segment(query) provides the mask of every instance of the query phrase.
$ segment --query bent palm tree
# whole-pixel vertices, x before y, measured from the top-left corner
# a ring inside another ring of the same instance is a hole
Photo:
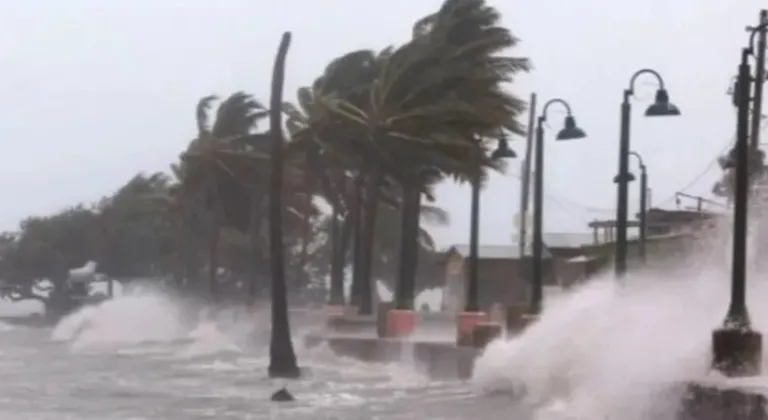
[[[499,52],[514,46],[517,41],[508,30],[498,25],[499,13],[482,0],[447,0],[437,13],[419,21],[414,31],[414,39],[393,51],[389,50],[368,61],[375,74],[370,83],[346,97],[327,98],[326,105],[350,126],[356,126],[363,134],[355,146],[368,171],[370,187],[382,177],[392,177],[403,189],[403,237],[398,306],[404,309],[412,308],[418,234],[418,211],[425,186],[446,176],[464,180],[474,179],[483,168],[498,168],[498,164],[487,158],[485,139],[496,134],[503,128],[515,133],[525,132],[518,119],[526,107],[522,100],[501,90],[502,83],[511,81],[514,74],[529,69],[526,59],[497,56]]]
[[[282,37],[275,60],[272,79],[270,107],[270,131],[272,138],[272,162],[270,182],[270,204],[269,208],[270,222],[270,241],[272,280],[272,322],[270,352],[270,364],[268,370],[270,377],[294,378],[301,376],[292,344],[287,303],[284,250],[282,226],[282,202],[284,158],[283,154],[282,99],[286,58],[292,35],[287,31]]]
[[[263,105],[244,92],[237,92],[221,102],[216,112],[216,119],[210,124],[210,112],[215,96],[208,96],[200,100],[196,109],[196,115],[198,134],[182,156],[182,161],[178,171],[182,198],[190,209],[202,207],[204,211],[186,215],[190,221],[196,221],[208,238],[208,277],[210,293],[214,298],[217,293],[218,247],[220,229],[225,226],[232,226],[242,230],[248,223],[248,215],[238,211],[241,207],[230,203],[248,199],[249,192],[239,181],[238,176],[222,158],[222,154],[238,152],[250,136],[257,122],[267,115]]]

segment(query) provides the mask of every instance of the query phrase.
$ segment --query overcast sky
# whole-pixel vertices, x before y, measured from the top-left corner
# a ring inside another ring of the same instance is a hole
[[[408,40],[413,21],[439,7],[440,0],[391,0],[384,2],[349,0],[204,0],[67,0],[4,1],[0,6],[0,97],[4,103],[0,118],[0,141],[3,163],[0,167],[0,190],[5,198],[0,211],[0,229],[13,229],[25,215],[48,213],[79,201],[92,201],[114,190],[138,171],[165,170],[194,134],[194,105],[201,96],[245,90],[267,102],[272,59],[282,30],[293,31],[294,41],[289,54],[286,99],[294,99],[296,88],[311,82],[331,59],[354,49],[378,49]],[[619,112],[622,91],[635,71],[648,66],[658,70],[665,79],[672,101],[683,110],[681,118],[646,119],[641,115],[657,88],[652,77],[639,79],[632,124],[633,149],[643,154],[649,169],[654,204],[673,208],[675,191],[707,195],[720,170],[712,163],[734,137],[734,112],[725,93],[738,64],[739,50],[748,41],[744,26],[756,23],[762,0],[680,0],[575,0],[491,1],[504,13],[504,22],[522,42],[511,54],[530,57],[536,68],[509,88],[524,98],[536,91],[540,102],[558,96],[570,102],[578,122],[590,137],[578,142],[556,143],[553,136],[564,115],[559,107],[551,107],[546,154],[546,232],[585,231],[588,220],[613,218]],[[494,176],[482,196],[481,243],[508,243],[518,205],[520,160],[511,163],[509,174]],[[466,243],[469,221],[469,188],[447,184],[439,189],[438,204],[451,212],[451,227],[433,230],[440,244]],[[525,140],[516,138],[511,145],[522,156]],[[637,185],[632,185],[634,209]]]

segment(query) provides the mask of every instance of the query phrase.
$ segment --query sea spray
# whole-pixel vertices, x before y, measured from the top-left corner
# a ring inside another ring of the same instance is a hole
[[[701,254],[695,267],[667,272],[640,271],[629,275],[621,284],[608,274],[568,293],[557,300],[549,303],[543,315],[521,335],[510,340],[493,342],[476,363],[474,385],[482,392],[506,392],[519,402],[537,407],[541,418],[618,418],[629,420],[674,418],[686,382],[703,378],[709,374],[711,332],[721,324],[728,305],[730,272],[720,265],[708,263],[708,254]],[[757,275],[751,275],[749,285],[750,314],[758,331],[768,331],[768,306],[762,304],[768,297],[768,284]]]
[[[234,354],[241,353],[240,347],[233,343],[232,339],[220,331],[219,328],[215,322],[203,322],[193,330],[189,332],[187,336],[190,340],[189,344],[176,354],[181,358],[193,358],[207,356],[215,354],[228,353]]]
[[[158,293],[141,291],[125,295],[90,306],[86,306],[62,319],[52,333],[52,340],[69,341],[74,349],[80,349],[96,347],[108,347],[134,344],[170,342],[185,337],[184,323],[180,316],[180,307],[168,297]]]

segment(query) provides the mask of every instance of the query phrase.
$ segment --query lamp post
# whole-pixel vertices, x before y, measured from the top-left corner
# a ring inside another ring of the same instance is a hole
[[[479,281],[478,277],[479,261],[478,249],[479,247],[479,221],[480,199],[480,169],[479,167],[472,182],[470,234],[469,240],[470,244],[468,266],[468,274],[467,295],[464,308],[465,312],[480,312],[479,297]],[[492,154],[492,159],[512,158],[516,157],[515,152],[509,148],[507,138],[502,135],[498,141],[498,147]]]
[[[766,23],[768,23],[768,10],[761,10],[759,17],[759,25],[754,32],[758,38],[757,48],[755,52],[756,56],[755,77],[756,81],[753,88],[754,94],[752,108],[752,117],[750,129],[750,145],[755,149],[759,148],[760,138],[762,110],[763,88],[765,80],[766,43],[767,43]],[[752,31],[752,28],[747,29]]]
[[[640,207],[639,216],[639,252],[642,264],[646,264],[646,252],[647,226],[647,197],[648,189],[647,168],[640,154],[636,152],[632,151],[629,154],[637,158],[639,164],[641,176],[640,185],[640,190],[639,203]],[[630,174],[630,178],[634,179],[634,175]]]
[[[637,79],[642,74],[652,74],[659,81],[659,88],[656,93],[654,103],[648,107],[644,114],[648,117],[671,116],[681,115],[679,109],[669,102],[669,96],[664,86],[664,82],[659,73],[651,69],[640,69],[630,79],[629,88],[624,91],[621,112],[618,173],[614,179],[617,186],[616,240],[615,253],[615,272],[618,279],[623,278],[626,272],[627,246],[628,202],[628,185],[632,178],[629,171],[630,133],[631,104],[629,100],[634,94],[634,86]]]
[[[762,336],[757,332],[752,330],[746,303],[747,224],[747,217],[751,164],[750,157],[757,154],[750,153],[749,134],[749,110],[751,98],[751,72],[748,60],[752,50],[750,41],[750,48],[743,49],[736,82],[737,128],[736,144],[724,166],[734,168],[735,173],[733,235],[730,303],[723,326],[713,332],[713,367],[728,376],[753,376],[760,373],[762,346]]]
[[[762,337],[760,333],[752,329],[746,305],[747,213],[750,183],[751,161],[756,155],[750,146],[749,131],[749,111],[752,77],[748,60],[753,51],[755,33],[768,25],[764,23],[752,30],[749,47],[742,50],[734,94],[737,108],[737,131],[735,147],[724,162],[723,166],[735,169],[732,258],[730,303],[723,325],[712,333],[712,367],[726,377],[747,377],[760,375],[762,358]],[[685,418],[694,419],[767,419],[766,398],[762,391],[741,387],[734,383],[725,387],[694,383],[689,385],[689,391],[684,402]]]
[[[557,140],[572,140],[586,137],[585,131],[577,127],[569,105],[566,101],[556,98],[548,101],[542,109],[542,113],[537,120],[535,139],[535,165],[534,188],[532,243],[532,252],[531,289],[529,300],[528,316],[535,317],[541,312],[543,296],[543,201],[544,149],[544,133],[543,124],[546,120],[547,112],[551,105],[559,104],[565,107],[567,114],[564,121],[564,128],[559,131],[556,137]]]
[[[486,320],[487,315],[480,310],[479,297],[479,257],[478,253],[479,243],[479,221],[480,199],[480,170],[479,161],[472,182],[471,211],[468,268],[468,277],[464,310],[459,316],[458,323],[457,340],[458,344],[471,344],[471,333],[476,323]],[[498,148],[491,154],[492,159],[512,158],[516,157],[515,152],[509,148],[506,136],[502,134],[498,140]]]

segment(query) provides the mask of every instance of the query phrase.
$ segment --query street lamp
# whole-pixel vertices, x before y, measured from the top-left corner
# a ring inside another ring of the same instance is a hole
[[[619,153],[619,166],[618,175],[613,179],[617,186],[616,240],[615,257],[615,272],[618,279],[622,278],[626,272],[627,246],[628,202],[628,185],[632,178],[629,172],[630,130],[631,105],[629,100],[634,94],[634,86],[637,79],[642,74],[652,74],[659,81],[659,88],[656,93],[654,103],[647,108],[645,113],[646,117],[676,116],[680,115],[679,109],[669,101],[668,93],[664,87],[664,82],[659,73],[651,69],[640,69],[630,79],[629,88],[624,91],[621,107],[621,113]]]
[[[478,276],[479,266],[479,257],[478,253],[479,241],[480,182],[480,174],[479,159],[472,183],[471,210],[469,247],[467,293],[463,312],[459,314],[457,329],[457,345],[471,345],[472,341],[471,337],[472,331],[477,324],[486,320],[487,315],[480,310],[479,297],[479,280]],[[512,158],[516,157],[516,153],[509,148],[506,136],[502,133],[498,139],[498,147],[491,155],[491,159]]]
[[[747,216],[750,182],[750,149],[754,150],[749,141],[749,106],[752,99],[750,93],[752,78],[748,58],[752,55],[755,33],[767,28],[766,13],[761,13],[762,24],[752,30],[749,46],[742,50],[736,87],[737,124],[735,149],[725,166],[733,165],[735,172],[731,289],[730,303],[723,325],[712,333],[712,367],[727,377],[746,377],[760,375],[762,354],[762,337],[760,333],[752,329],[746,305],[746,292]],[[761,391],[731,383],[724,385],[690,384],[683,407],[684,411],[682,418],[696,419],[701,418],[707,419],[766,418],[766,397]]]
[[[505,134],[501,134],[501,135],[498,141],[498,147],[492,152],[491,157],[495,160],[500,159],[513,158],[517,157],[516,153],[508,147],[508,141]]]
[[[641,175],[639,205],[640,203],[639,222],[639,232],[640,254],[641,260],[643,264],[646,262],[646,250],[647,228],[647,198],[648,188],[647,169],[640,154],[632,150],[629,154],[637,158],[638,158]],[[634,175],[630,174],[630,180],[634,180]]]
[[[535,144],[535,168],[534,187],[532,247],[532,265],[531,288],[528,315],[535,316],[540,314],[543,298],[543,196],[544,152],[544,132],[543,127],[549,107],[554,104],[559,104],[565,107],[567,114],[564,120],[564,128],[559,131],[556,137],[557,140],[572,140],[586,137],[585,131],[577,127],[569,105],[566,101],[559,99],[551,99],[544,106],[541,114],[537,120]]]
[[[470,313],[475,313],[480,312],[479,297],[479,283],[478,278],[479,258],[478,254],[479,240],[479,221],[480,199],[480,168],[478,167],[472,182],[470,240],[470,245],[468,265],[468,274],[467,297],[465,303],[465,312]],[[506,135],[502,134],[498,140],[498,147],[491,154],[492,159],[511,158],[515,158],[516,154],[513,150],[509,148]]]
[[[750,150],[749,137],[749,118],[750,94],[752,79],[748,59],[751,54],[755,31],[753,31],[748,48],[742,50],[736,86],[737,108],[737,129],[736,144],[724,166],[733,166],[735,170],[734,207],[730,305],[722,327],[713,332],[713,367],[727,376],[754,376],[760,373],[762,349],[762,337],[759,332],[752,330],[746,303],[747,217],[750,177],[750,155],[755,156]]]

